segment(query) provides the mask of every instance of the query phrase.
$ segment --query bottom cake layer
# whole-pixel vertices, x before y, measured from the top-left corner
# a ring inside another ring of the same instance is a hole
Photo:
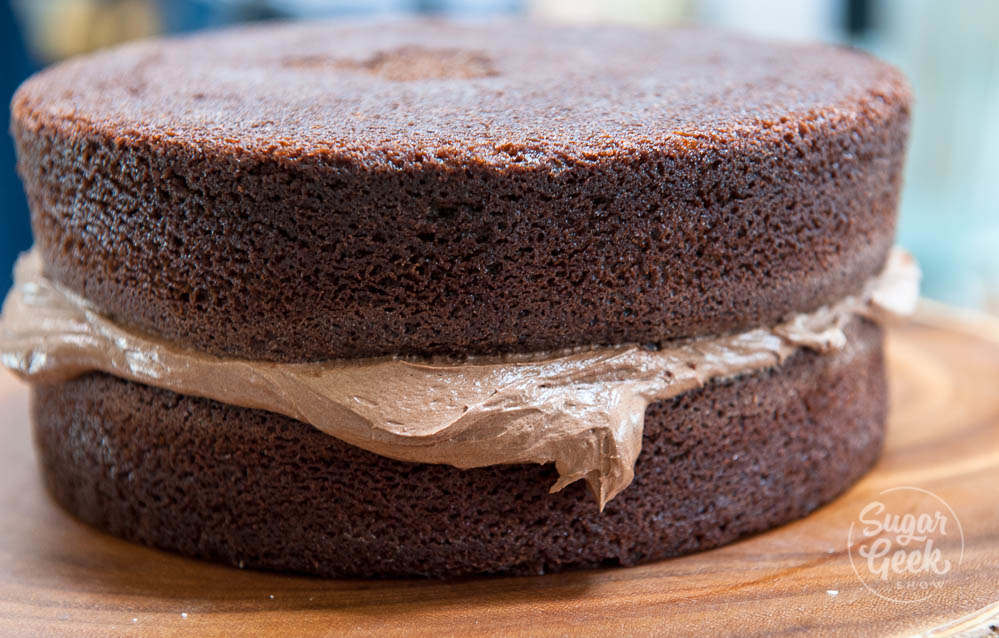
[[[484,573],[533,574],[593,566],[628,565],[711,548],[805,515],[843,491],[874,463],[882,446],[887,403],[881,328],[858,318],[847,328],[849,346],[827,356],[803,349],[775,368],[706,386],[647,408],[643,445],[633,483],[600,512],[581,481],[553,495],[547,492],[558,476],[551,465],[511,465],[462,470],[447,466],[400,462],[361,450],[287,417],[178,394],[94,373],[68,382],[35,386],[33,408],[36,440],[45,481],[56,499],[78,517],[115,535],[157,547],[241,566],[333,576],[454,576]]]

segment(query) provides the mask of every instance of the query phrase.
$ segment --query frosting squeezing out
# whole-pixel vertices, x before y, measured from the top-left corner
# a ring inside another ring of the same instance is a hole
[[[801,346],[825,352],[845,345],[844,326],[854,314],[875,318],[911,312],[918,294],[918,269],[910,256],[895,250],[882,273],[867,283],[862,293],[773,327],[756,329],[739,334],[662,344],[657,350],[631,345],[498,357],[474,357],[460,361],[392,358],[291,364],[220,358],[188,349],[113,323],[79,297],[44,277],[38,252],[27,253],[18,261],[15,286],[6,299],[0,321],[0,353],[3,365],[34,382],[59,382],[95,370],[177,392],[288,415],[358,447],[398,460],[448,464],[461,468],[513,463],[554,463],[560,476],[551,491],[583,478],[602,507],[631,482],[641,445],[645,409],[650,402],[672,397],[714,379],[759,370],[781,362]]]

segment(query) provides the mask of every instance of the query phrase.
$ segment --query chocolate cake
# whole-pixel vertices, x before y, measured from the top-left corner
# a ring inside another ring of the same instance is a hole
[[[543,572],[640,562],[701,550],[801,517],[844,490],[875,462],[884,434],[886,395],[880,321],[912,304],[916,267],[892,248],[910,104],[908,85],[895,69],[865,54],[841,48],[763,42],[712,31],[399,21],[264,26],[137,43],[56,65],[27,80],[14,97],[12,126],[37,245],[22,261],[0,325],[2,363],[33,382],[35,435],[44,479],[57,500],[78,517],[123,538],[236,565],[339,577]]]

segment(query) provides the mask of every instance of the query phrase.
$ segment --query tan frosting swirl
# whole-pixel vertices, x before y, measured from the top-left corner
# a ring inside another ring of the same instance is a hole
[[[912,258],[896,248],[882,273],[868,282],[862,293],[811,313],[797,315],[776,327],[755,329],[740,334],[667,343],[655,350],[629,345],[499,357],[478,357],[461,360],[388,358],[291,364],[220,358],[184,348],[115,324],[79,297],[43,277],[40,256],[34,251],[21,256],[15,270],[15,285],[5,301],[0,326],[0,355],[3,365],[32,382],[62,381],[93,370],[182,393],[291,416],[355,446],[395,459],[425,463],[442,463],[464,468],[513,463],[554,463],[560,476],[552,491],[584,478],[601,508],[631,482],[641,446],[646,405],[698,387],[713,378],[728,377],[776,365],[802,346],[825,352],[845,345],[844,327],[854,313],[878,319],[886,313],[905,314],[913,310],[918,294],[919,271]]]

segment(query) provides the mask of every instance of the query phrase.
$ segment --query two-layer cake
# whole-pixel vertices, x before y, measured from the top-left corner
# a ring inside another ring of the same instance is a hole
[[[22,261],[0,325],[2,362],[34,383],[35,433],[45,480],[57,500],[82,519],[127,539],[241,566],[353,576],[537,573],[576,567],[628,564],[709,548],[804,515],[841,492],[873,464],[881,447],[887,406],[880,319],[912,304],[915,266],[892,246],[910,104],[909,90],[898,71],[864,54],[831,47],[767,43],[705,31],[393,22],[273,26],[138,43],[60,64],[29,79],[13,98],[13,127],[37,245]]]

